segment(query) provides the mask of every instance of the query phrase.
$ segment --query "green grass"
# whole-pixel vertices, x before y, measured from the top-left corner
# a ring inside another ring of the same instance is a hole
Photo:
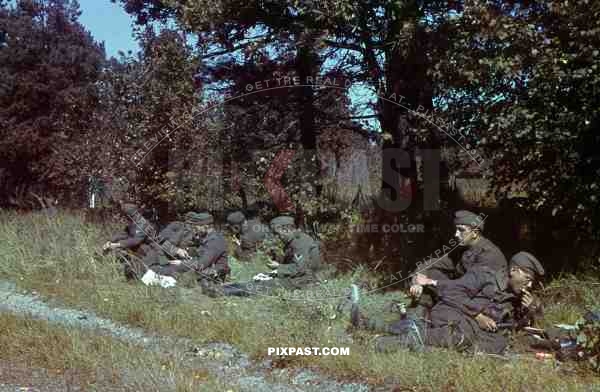
[[[207,370],[185,368],[177,358],[157,355],[132,345],[90,332],[71,328],[67,329],[42,321],[18,317],[12,315],[0,314],[0,348],[0,359],[29,368],[43,369],[50,375],[58,376],[65,375],[69,381],[77,384],[90,391],[114,390],[147,391],[171,390],[180,392],[228,390],[224,384],[219,382],[210,375]],[[30,379],[19,380],[27,384],[34,381]]]
[[[417,390],[479,391],[484,390],[584,390],[590,381],[585,374],[569,374],[554,370],[550,364],[537,361],[530,355],[519,361],[507,361],[485,356],[469,356],[439,349],[432,354],[397,353],[393,355],[376,354],[372,348],[373,334],[348,331],[348,314],[334,312],[339,300],[285,300],[279,297],[235,298],[209,299],[198,290],[181,287],[167,290],[124,281],[119,264],[113,258],[100,256],[97,251],[115,227],[86,224],[80,215],[64,213],[51,220],[36,214],[19,215],[11,212],[0,212],[0,277],[14,281],[22,288],[32,290],[69,306],[92,310],[102,316],[158,333],[188,337],[198,342],[223,341],[231,343],[256,358],[267,357],[267,347],[331,347],[336,346],[349,347],[351,355],[343,357],[289,357],[278,360],[280,365],[317,367],[335,376],[377,383],[389,378],[397,378],[400,386]],[[582,284],[572,276],[553,283],[546,288],[548,297],[565,296],[554,305],[547,306],[546,323],[573,322],[585,307],[598,305],[600,286]],[[365,313],[393,319],[396,315],[383,309],[392,301],[401,301],[404,297],[400,291],[367,295],[362,302]],[[376,280],[360,267],[353,272],[329,280],[325,285],[329,292],[344,293],[350,283],[360,280]],[[264,259],[258,256],[250,264],[232,260],[233,280],[248,281],[255,273],[264,271]],[[561,283],[568,287],[561,291]]]

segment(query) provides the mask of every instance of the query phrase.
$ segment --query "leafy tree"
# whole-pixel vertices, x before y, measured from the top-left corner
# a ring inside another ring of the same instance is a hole
[[[12,5],[3,4],[0,9],[0,24],[3,30],[4,43],[0,48],[0,72],[2,83],[0,98],[0,153],[4,157],[1,164],[4,174],[5,195],[18,186],[29,188],[36,184],[36,191],[66,198],[78,198],[85,189],[85,174],[78,170],[79,161],[83,158],[71,153],[85,142],[88,126],[97,98],[95,84],[104,60],[104,50],[77,21],[80,14],[77,2],[68,0],[42,1],[24,0]]]
[[[106,176],[114,178],[126,178],[131,185],[130,193],[144,203],[157,208],[160,219],[167,222],[178,207],[182,207],[190,194],[184,194],[185,188],[176,186],[177,180],[173,167],[187,167],[199,159],[198,142],[204,139],[203,129],[199,125],[202,116],[197,116],[199,101],[193,78],[197,65],[192,55],[192,50],[181,33],[168,29],[161,29],[157,32],[150,27],[139,33],[143,51],[136,57],[123,56],[118,60],[113,60],[103,75],[101,117],[97,120],[110,142],[104,142],[107,158],[97,170],[98,176]]]
[[[510,188],[518,187],[528,193],[524,207],[551,216],[582,234],[588,235],[600,227],[598,197],[600,159],[599,106],[600,26],[598,20],[600,9],[598,2],[584,1],[573,3],[542,1],[527,3],[508,1],[487,2],[475,1],[466,6],[463,13],[454,20],[451,30],[451,55],[440,59],[435,68],[437,85],[447,91],[448,112],[451,116],[463,118],[462,125],[471,136],[472,146],[485,150],[488,172],[498,196],[505,195]]]

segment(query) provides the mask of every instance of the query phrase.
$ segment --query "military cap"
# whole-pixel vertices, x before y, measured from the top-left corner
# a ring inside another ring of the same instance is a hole
[[[511,263],[521,268],[529,271],[540,277],[544,276],[545,271],[538,259],[531,254],[525,251],[521,251],[514,255],[511,259]]]
[[[198,213],[200,212],[189,212],[185,214],[184,218],[186,223],[194,225],[203,225],[212,224],[214,220],[211,214],[206,212]]]
[[[242,223],[246,219],[243,213],[239,211],[235,211],[237,212],[230,213],[227,217],[226,219],[229,224],[234,225],[238,225]]]
[[[455,213],[454,225],[466,225],[479,228],[482,232],[484,227],[484,222],[482,218],[478,215],[472,212],[464,210],[460,210]]]
[[[137,206],[135,204],[129,203],[122,203],[120,207],[122,212],[128,215],[129,216],[134,216],[137,210]]]
[[[276,228],[284,226],[293,226],[295,225],[294,218],[290,216],[279,216],[271,220],[270,224],[271,228],[275,230]]]

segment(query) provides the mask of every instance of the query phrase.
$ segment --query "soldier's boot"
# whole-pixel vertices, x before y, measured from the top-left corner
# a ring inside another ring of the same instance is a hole
[[[204,294],[210,297],[233,296],[245,297],[251,295],[248,291],[243,289],[243,287],[238,284],[227,284],[221,285],[213,282],[208,279],[203,279],[199,281],[201,287]]]

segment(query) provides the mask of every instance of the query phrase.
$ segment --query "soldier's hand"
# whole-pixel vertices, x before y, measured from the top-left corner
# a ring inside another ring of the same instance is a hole
[[[423,291],[423,286],[416,284],[415,284],[411,286],[409,291],[411,296],[416,297],[420,297]]]
[[[431,282],[432,280],[423,274],[419,273],[417,273],[415,277],[414,283],[417,285],[422,286],[428,285],[432,283]]]
[[[475,319],[478,323],[481,329],[486,330],[492,332],[496,332],[497,328],[495,321],[489,317],[481,313],[475,317]]]
[[[102,250],[105,251],[109,250],[110,248],[111,250],[111,242],[109,242],[111,241],[107,242],[102,246]]]
[[[279,263],[275,261],[271,261],[267,263],[267,266],[272,269],[274,269],[278,268],[279,264]]]
[[[528,308],[534,303],[535,299],[535,298],[531,293],[526,290],[523,289],[522,292],[523,294],[521,299],[521,303],[524,307]]]
[[[182,260],[174,259],[176,260],[169,260],[169,264],[174,265],[176,265],[177,266],[182,264]]]
[[[187,251],[187,250],[180,248],[179,247],[175,253],[175,255],[185,259],[190,257]]]

